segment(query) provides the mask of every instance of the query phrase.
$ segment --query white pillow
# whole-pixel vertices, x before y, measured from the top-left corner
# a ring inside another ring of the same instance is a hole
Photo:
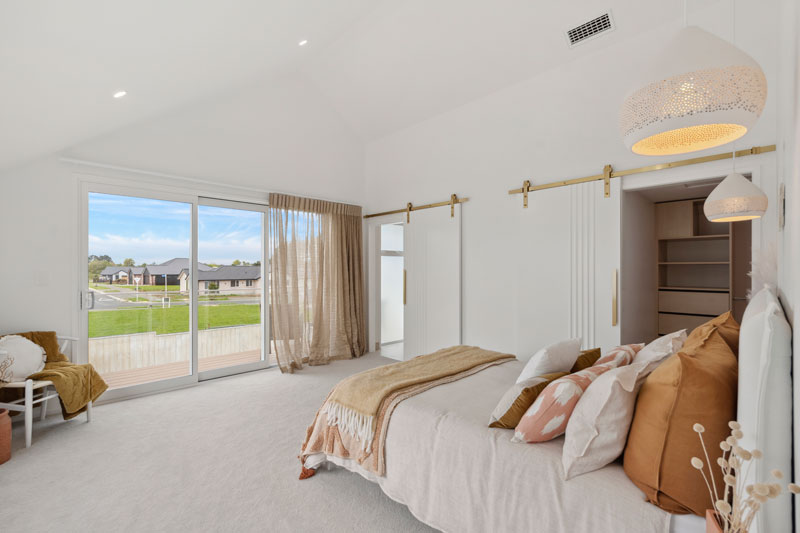
[[[13,360],[11,364],[7,369],[5,373],[5,381],[10,382],[18,382],[25,381],[28,376],[37,372],[41,371],[44,367],[46,359],[46,354],[42,347],[23,337],[16,335],[10,335],[0,338],[0,366],[5,361],[9,359]]]
[[[520,383],[528,379],[546,374],[557,372],[569,372],[577,359],[580,355],[581,338],[575,338],[554,343],[543,348],[534,354],[526,364],[515,383]]]
[[[644,364],[646,373],[645,377],[650,373],[668,356],[678,352],[681,349],[687,338],[687,330],[683,329],[658,338],[647,345],[637,353],[632,364]]]
[[[578,402],[566,427],[562,458],[565,479],[570,479],[578,475],[596,470],[612,462],[623,452],[633,415],[638,390],[646,377],[663,361],[682,347],[687,337],[686,330],[681,330],[655,340],[639,351],[631,364],[608,371],[597,378],[586,390]]]

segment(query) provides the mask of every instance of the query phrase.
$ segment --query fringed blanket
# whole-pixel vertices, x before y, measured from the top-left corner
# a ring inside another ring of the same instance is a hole
[[[355,459],[362,467],[382,477],[385,472],[384,447],[386,432],[391,413],[399,402],[438,385],[458,380],[491,366],[513,360],[514,356],[470,346],[455,346],[403,362],[378,367],[346,378],[334,387],[317,413],[314,422],[308,429],[300,457],[303,467],[300,479],[314,475],[314,470],[306,467],[306,458],[316,454],[332,455],[344,459]]]

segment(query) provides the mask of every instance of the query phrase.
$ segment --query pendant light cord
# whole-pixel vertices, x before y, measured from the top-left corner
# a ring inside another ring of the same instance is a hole
[[[732,0],[732,10],[733,26],[733,30],[732,35],[733,45],[736,46],[736,0]],[[736,172],[736,143],[734,140],[733,144],[732,165],[733,174]]]
[[[683,26],[685,29],[688,25],[688,0],[684,0],[683,3]]]

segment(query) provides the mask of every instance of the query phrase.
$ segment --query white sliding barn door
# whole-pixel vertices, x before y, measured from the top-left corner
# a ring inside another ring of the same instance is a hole
[[[529,194],[529,208],[523,209],[520,196],[515,196],[515,230],[517,234],[515,292],[517,356],[528,357],[547,344],[570,337],[583,337],[583,348],[600,347],[607,350],[618,345],[620,340],[620,326],[612,324],[613,275],[619,276],[620,256],[620,221],[621,191],[619,178],[611,181],[611,194],[609,198],[604,197],[604,183],[600,181],[538,191]]]
[[[452,219],[448,207],[428,209],[412,212],[410,221],[404,227],[404,251],[406,274],[406,292],[404,316],[404,359],[408,359],[461,343],[461,206],[457,203]]]

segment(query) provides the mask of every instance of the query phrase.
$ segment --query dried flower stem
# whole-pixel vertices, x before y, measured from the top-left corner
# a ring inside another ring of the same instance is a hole
[[[718,493],[713,473],[712,466],[702,435],[702,433],[698,433],[701,443],[702,448],[708,465],[709,472],[709,476],[711,479],[711,483],[713,487],[713,493],[712,497],[714,501],[719,500],[719,493]]]

